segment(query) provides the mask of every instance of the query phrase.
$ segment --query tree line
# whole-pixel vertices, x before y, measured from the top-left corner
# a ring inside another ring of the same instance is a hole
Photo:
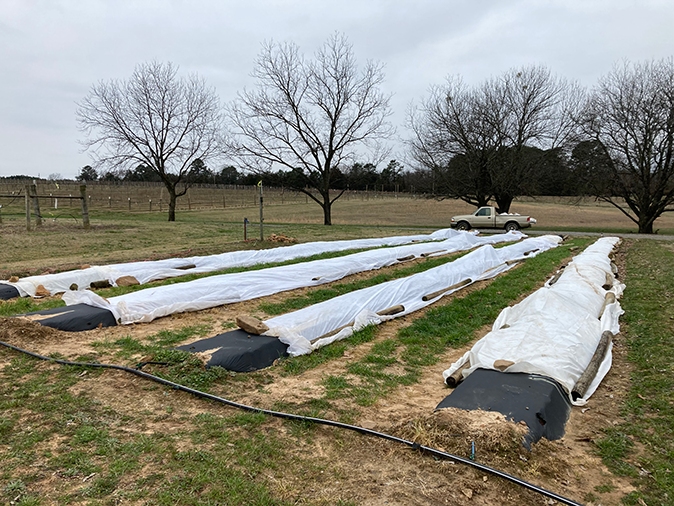
[[[82,168],[79,178],[111,178],[164,182],[169,194],[169,221],[175,220],[175,201],[193,183],[255,184],[262,178],[267,185],[284,186],[304,193],[322,207],[325,225],[331,224],[331,205],[347,190],[377,189],[421,192],[440,198],[458,198],[477,206],[494,202],[499,212],[508,212],[514,199],[523,195],[592,195],[617,207],[637,224],[640,232],[652,233],[655,218],[674,209],[674,59],[617,65],[590,90],[555,75],[543,65],[514,68],[474,85],[466,85],[459,76],[449,77],[444,84],[436,86],[408,114],[406,147],[407,169],[389,156],[387,145],[396,132],[390,122],[390,96],[380,91],[384,77],[382,63],[368,61],[363,67],[357,64],[352,46],[344,36],[335,33],[311,58],[305,57],[294,43],[265,43],[253,67],[254,88],[242,90],[236,99],[222,107],[215,92],[198,76],[179,77],[175,65],[154,62],[139,65],[128,80],[96,83],[78,105],[77,118],[95,165]],[[208,167],[220,164],[219,171]]]
[[[384,169],[380,170],[371,163],[355,163],[350,166],[336,169],[331,188],[340,190],[345,189],[361,191],[374,190],[390,192],[399,192],[414,191],[414,180],[401,164],[395,160],[390,160]],[[231,165],[226,165],[218,171],[210,169],[199,157],[193,161],[184,177],[186,184],[256,185],[263,177],[265,186],[293,188],[294,184],[293,180],[296,176],[293,172],[280,170],[262,174],[241,170]],[[155,170],[143,164],[138,164],[135,168],[119,171],[107,170],[100,173],[90,165],[82,167],[76,178],[79,181],[95,181],[162,182],[161,178]],[[28,176],[17,176],[21,178],[28,178]]]

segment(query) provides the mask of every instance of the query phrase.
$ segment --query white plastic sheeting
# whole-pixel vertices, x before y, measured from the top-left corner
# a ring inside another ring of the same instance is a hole
[[[132,262],[99,266],[53,274],[25,277],[14,283],[0,280],[0,283],[5,283],[15,287],[22,297],[34,296],[38,286],[42,285],[52,294],[68,291],[72,284],[77,284],[79,291],[88,288],[92,282],[106,280],[114,286],[117,279],[123,276],[133,276],[142,284],[155,280],[181,276],[188,274],[212,272],[235,267],[246,267],[266,263],[281,262],[322,253],[342,251],[350,249],[365,249],[386,246],[395,246],[424,241],[441,241],[457,236],[458,232],[451,229],[442,229],[426,235],[414,235],[334,241],[320,241],[262,250],[249,250],[229,252],[215,255],[180,258],[173,258],[155,261]],[[178,269],[189,265],[195,265],[190,269]]]
[[[488,244],[516,241],[526,236],[519,232],[481,237],[472,234],[452,231],[452,237],[444,241],[371,250],[331,259],[319,260],[246,272],[218,275],[187,282],[144,289],[108,299],[103,298],[90,291],[69,291],[64,293],[63,298],[67,305],[82,303],[110,310],[119,323],[126,324],[151,321],[159,317],[181,312],[195,311],[269,295],[280,292],[304,287],[315,286],[337,280],[354,273],[371,270],[398,263],[400,259],[412,255],[416,257],[430,253],[436,255],[465,250]]]
[[[422,297],[457,284],[469,278],[473,282],[494,277],[512,267],[507,261],[533,257],[539,253],[555,247],[562,239],[558,236],[543,236],[524,240],[519,243],[496,249],[491,246],[485,246],[454,261],[418,274],[384,283],[349,293],[315,305],[264,321],[271,329],[264,334],[278,337],[283,342],[289,345],[288,353],[293,356],[306,354],[335,341],[346,338],[367,325],[375,324],[413,312],[433,303],[441,297],[458,289],[449,290],[426,302]],[[378,316],[378,312],[396,305],[404,305],[404,311],[392,316]],[[335,335],[311,341],[348,324]]]
[[[472,349],[443,373],[445,379],[469,359],[471,367],[463,372],[465,378],[477,368],[492,369],[495,361],[500,359],[515,362],[505,372],[521,372],[541,374],[557,380],[569,394],[592,358],[603,332],[608,330],[615,334],[619,331],[619,316],[623,313],[618,300],[625,286],[614,279],[611,290],[616,296],[616,302],[607,306],[600,321],[598,316],[604,303],[607,290],[603,289],[607,275],[612,276],[609,254],[621,239],[614,237],[607,237],[599,240],[573,259],[556,283],[544,286],[515,306],[504,309],[494,323],[492,331],[474,345]],[[575,401],[574,405],[584,405],[596,389],[610,368],[612,359],[610,347],[598,373],[584,397]]]

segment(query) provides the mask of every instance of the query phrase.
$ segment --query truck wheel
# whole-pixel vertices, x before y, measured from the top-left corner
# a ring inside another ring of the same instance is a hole
[[[520,229],[519,223],[512,221],[510,222],[509,222],[505,225],[505,229],[507,232],[512,231],[516,231]]]
[[[471,227],[469,223],[465,221],[460,221],[457,225],[457,230],[464,231],[466,231],[470,229]]]

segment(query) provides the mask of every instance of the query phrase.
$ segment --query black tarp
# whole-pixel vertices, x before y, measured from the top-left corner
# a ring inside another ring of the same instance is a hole
[[[45,317],[35,320],[42,325],[54,328],[59,330],[75,332],[90,330],[100,326],[105,327],[116,326],[117,323],[113,314],[108,310],[91,306],[84,304],[77,304],[75,305],[61,307],[38,311],[14,316],[22,316],[39,315]]]
[[[8,300],[17,297],[19,297],[20,293],[14,286],[3,283],[0,283],[0,300]]]
[[[493,370],[477,369],[453,390],[435,409],[456,408],[467,410],[497,411],[515,422],[524,421],[530,429],[524,445],[528,448],[542,437],[552,440],[559,439],[564,435],[566,423],[571,411],[571,404],[563,389],[555,380],[541,375],[522,373],[506,373]]]
[[[241,329],[238,329],[178,347],[178,349],[195,353],[215,350],[206,365],[207,367],[218,366],[237,372],[250,372],[271,366],[275,360],[283,356],[287,356],[288,345],[283,344],[276,337],[272,337],[249,334]]]

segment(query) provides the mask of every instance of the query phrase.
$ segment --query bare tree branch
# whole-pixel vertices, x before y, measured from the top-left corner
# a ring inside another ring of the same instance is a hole
[[[600,182],[595,176],[593,187],[596,195],[601,199],[611,203],[637,224],[641,233],[653,233],[653,223],[662,213],[674,210],[674,59],[670,59],[634,64],[627,62],[615,67],[610,73],[603,77],[591,95],[581,120],[584,134],[599,145],[610,162],[605,165],[608,173]]]
[[[444,86],[431,88],[430,95],[419,108],[411,110],[409,124],[414,136],[408,142],[412,157],[420,167],[432,170],[443,183],[439,188],[440,193],[480,206],[495,198],[499,212],[508,212],[512,199],[527,192],[534,180],[533,175],[545,151],[569,144],[577,127],[571,116],[577,110],[581,91],[578,86],[555,77],[546,68],[533,66],[520,69],[512,69],[475,87],[469,88],[458,78],[449,78]]]
[[[263,173],[279,166],[296,175],[304,176],[291,178],[296,186],[300,180],[306,187],[296,187],[323,207],[325,225],[331,224],[331,206],[342,194],[330,198],[331,178],[337,168],[364,150],[375,152],[381,149],[382,142],[395,132],[387,120],[390,115],[389,100],[379,89],[384,77],[381,65],[369,61],[362,70],[357,65],[352,47],[345,36],[334,34],[317,52],[312,60],[305,60],[295,44],[264,43],[252,75],[257,79],[257,87],[252,90],[244,90],[229,108],[229,119],[234,136],[233,149],[243,166],[258,173]],[[314,188],[321,197],[316,197],[307,187]]]
[[[169,195],[169,221],[175,221],[176,198],[186,193],[189,184],[185,178],[192,163],[197,159],[217,158],[223,153],[223,119],[218,99],[213,89],[207,87],[203,79],[193,75],[183,79],[177,76],[177,68],[170,63],[151,62],[139,65],[128,80],[103,82],[93,85],[88,95],[78,104],[77,117],[80,129],[86,137],[81,143],[98,165],[116,169],[133,164],[142,163],[157,173],[167,188]]]

